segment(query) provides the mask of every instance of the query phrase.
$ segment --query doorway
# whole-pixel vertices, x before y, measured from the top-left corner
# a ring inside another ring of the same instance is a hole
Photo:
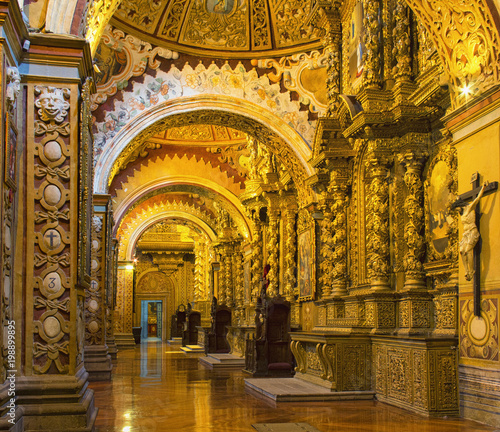
[[[162,339],[162,334],[163,328],[162,324],[163,320],[163,301],[159,300],[141,300],[141,325],[142,329],[141,334],[141,339],[143,340],[147,338],[157,338]]]

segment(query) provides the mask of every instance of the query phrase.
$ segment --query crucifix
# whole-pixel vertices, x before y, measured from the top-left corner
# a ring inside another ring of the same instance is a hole
[[[458,208],[463,226],[463,235],[459,245],[462,258],[465,270],[465,279],[473,281],[474,316],[481,317],[480,296],[480,259],[481,245],[479,228],[481,215],[479,207],[479,202],[482,196],[495,192],[498,188],[498,182],[485,183],[480,187],[480,177],[478,171],[471,176],[472,190],[460,195],[456,201],[452,204],[451,209]]]

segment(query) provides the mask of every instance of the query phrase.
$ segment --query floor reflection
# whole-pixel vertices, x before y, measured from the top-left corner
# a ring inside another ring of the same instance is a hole
[[[96,382],[89,385],[95,390],[95,403],[99,410],[96,426],[98,432],[118,431],[123,432],[175,432],[179,431],[208,432],[226,432],[255,431],[251,425],[257,423],[285,423],[306,422],[323,432],[367,431],[386,432],[479,432],[494,431],[495,429],[461,419],[438,419],[426,418],[376,401],[293,403],[281,403],[274,407],[244,392],[244,374],[240,371],[211,371],[198,364],[198,355],[186,355],[176,347],[172,347],[159,341],[148,338],[134,349],[120,351],[114,366],[112,380],[108,382]]]

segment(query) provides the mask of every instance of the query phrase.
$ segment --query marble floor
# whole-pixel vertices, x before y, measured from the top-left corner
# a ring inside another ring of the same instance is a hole
[[[95,382],[90,385],[95,391],[95,403],[99,410],[96,425],[98,432],[116,431],[121,432],[226,432],[255,431],[251,424],[288,423],[307,423],[322,432],[368,431],[383,432],[476,432],[496,431],[491,427],[461,419],[426,418],[376,401],[351,401],[294,403],[284,402],[275,404],[258,399],[244,391],[245,374],[239,370],[216,371],[205,368],[197,362],[199,355],[193,354],[186,355],[176,347],[172,347],[157,340],[146,340],[134,349],[120,351],[114,366],[111,382]]]

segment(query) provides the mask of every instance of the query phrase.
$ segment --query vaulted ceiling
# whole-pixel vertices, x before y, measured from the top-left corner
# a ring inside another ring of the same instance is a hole
[[[122,0],[111,21],[112,25],[155,45],[164,46],[182,52],[205,56],[250,58],[259,55],[282,55],[292,52],[304,52],[319,46],[321,31],[308,23],[311,10],[312,0],[157,0]]]

